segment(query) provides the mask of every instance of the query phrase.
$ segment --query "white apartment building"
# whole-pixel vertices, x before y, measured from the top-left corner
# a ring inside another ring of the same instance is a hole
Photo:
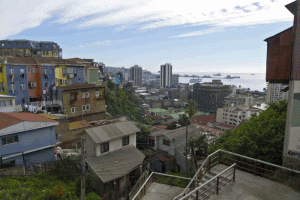
[[[278,100],[283,100],[288,98],[288,92],[289,91],[285,92],[280,91],[287,87],[287,85],[271,83],[268,83],[267,90],[267,94],[266,101],[267,103],[278,102]]]
[[[254,114],[259,115],[260,110],[249,108],[249,106],[243,105],[239,105],[235,107],[234,106],[234,105],[229,106],[231,107],[227,107],[219,108],[217,109],[216,122],[221,123],[237,126],[238,125],[243,121],[245,121],[248,119],[250,119],[251,115]]]
[[[161,65],[160,72],[160,84],[161,88],[171,87],[172,81],[172,65],[169,63],[164,64],[166,65]]]
[[[15,96],[4,95],[0,95],[0,112],[15,112],[16,110],[16,106],[15,102],[16,98]]]
[[[233,106],[241,105],[245,105],[250,107],[254,105],[253,97],[249,94],[241,95],[243,94],[237,94],[233,95],[230,95],[226,97],[225,96],[224,102],[224,106],[230,107],[233,103],[235,105]]]

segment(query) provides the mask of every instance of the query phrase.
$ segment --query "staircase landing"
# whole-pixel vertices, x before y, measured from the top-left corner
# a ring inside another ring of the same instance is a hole
[[[236,177],[235,182],[231,182],[224,187],[220,190],[218,195],[215,195],[210,198],[210,200],[230,200],[234,199],[253,200],[300,200],[300,193],[291,188],[280,183],[275,182],[258,176],[238,170],[236,170]],[[223,165],[218,165],[212,169],[213,172],[218,173],[227,168],[227,166]]]

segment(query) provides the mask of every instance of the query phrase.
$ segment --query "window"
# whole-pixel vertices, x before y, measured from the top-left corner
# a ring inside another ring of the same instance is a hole
[[[155,145],[155,139],[153,137],[149,137],[149,145],[150,147],[154,147]]]
[[[51,68],[52,74],[55,74],[55,68]]]
[[[12,42],[7,43],[10,45],[8,46],[12,46]]]
[[[39,44],[37,44],[37,48],[40,48],[42,46]]]
[[[2,42],[2,46],[4,46],[4,42]]]
[[[109,142],[108,142],[101,144],[101,153],[104,153],[109,151]]]
[[[21,89],[24,90],[25,90],[25,84],[23,83],[21,83]]]
[[[44,74],[47,74],[47,69],[45,68],[44,70]]]
[[[57,51],[54,51],[54,55],[57,56]]]
[[[88,76],[88,70],[84,70],[85,74],[85,76]]]
[[[163,139],[163,144],[167,146],[170,146],[170,141]]]
[[[67,84],[67,80],[62,80],[62,84],[65,85]]]
[[[66,73],[67,71],[67,70],[64,66],[62,69],[62,73]]]
[[[99,91],[96,91],[95,94],[96,98],[100,97],[99,96]]]
[[[20,74],[24,74],[24,68],[21,68],[20,70]]]
[[[82,92],[82,98],[85,98],[85,92]]]
[[[38,73],[38,68],[29,67],[28,69],[28,73]]]
[[[86,106],[84,104],[82,107],[82,111],[86,111]]]
[[[86,109],[87,111],[90,110],[90,105],[86,105]]]
[[[89,96],[89,92],[86,92],[86,98],[90,97]]]
[[[50,101],[50,96],[47,96],[47,101]]]
[[[25,104],[26,102],[26,101],[25,97],[22,97],[22,104]]]
[[[127,137],[123,137],[122,140],[122,146],[125,146],[129,144],[129,136],[125,136]]]
[[[12,136],[10,137],[2,138],[2,145],[5,145],[13,143],[19,142],[18,136]]]
[[[15,84],[11,84],[11,90],[15,90]]]
[[[75,93],[71,93],[70,96],[70,100],[73,101],[75,100]]]
[[[10,68],[10,74],[14,74],[14,68]]]
[[[71,113],[75,113],[75,107],[72,107],[71,109]]]
[[[49,51],[46,51],[46,55],[49,55]]]
[[[45,82],[45,88],[48,88],[48,84],[49,83]]]
[[[0,67],[0,73],[3,73],[3,69],[4,68]]]
[[[48,46],[50,45],[46,44],[46,48],[50,47]]]
[[[53,45],[53,48],[56,48],[56,45]]]

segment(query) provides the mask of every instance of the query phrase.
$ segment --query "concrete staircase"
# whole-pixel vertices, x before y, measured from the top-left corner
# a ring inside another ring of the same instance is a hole
[[[208,199],[216,194],[216,187],[217,179],[214,179],[213,181],[205,185],[198,190],[199,191],[198,195],[198,199],[200,200],[205,198]],[[202,185],[213,178],[213,177],[217,175],[217,172],[214,172],[212,169],[211,172],[206,173],[205,175],[196,187],[198,187]],[[194,200],[196,197],[196,193],[193,193],[188,200]],[[219,184],[222,185],[227,181],[228,181],[231,176],[230,176],[224,180]],[[219,178],[220,181],[225,177],[221,175]],[[223,189],[226,185],[231,183],[231,181],[227,183],[221,188]],[[209,197],[207,197],[213,191],[215,192]],[[204,192],[206,191],[206,193],[200,196],[203,192]],[[211,189],[208,191],[207,191],[210,187]],[[214,185],[214,187],[212,188],[211,187]],[[220,192],[220,189],[219,190]]]

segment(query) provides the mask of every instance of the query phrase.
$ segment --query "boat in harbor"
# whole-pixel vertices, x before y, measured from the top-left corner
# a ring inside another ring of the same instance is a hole
[[[200,78],[214,78],[208,75],[205,75]]]
[[[219,73],[215,74],[212,75],[214,76],[221,76],[221,74]]]
[[[202,79],[198,79],[200,78],[196,79],[190,79],[190,81],[188,82],[193,83],[198,83],[202,82]]]
[[[234,79],[234,77],[232,77],[229,75],[228,75],[224,78],[227,79]]]

